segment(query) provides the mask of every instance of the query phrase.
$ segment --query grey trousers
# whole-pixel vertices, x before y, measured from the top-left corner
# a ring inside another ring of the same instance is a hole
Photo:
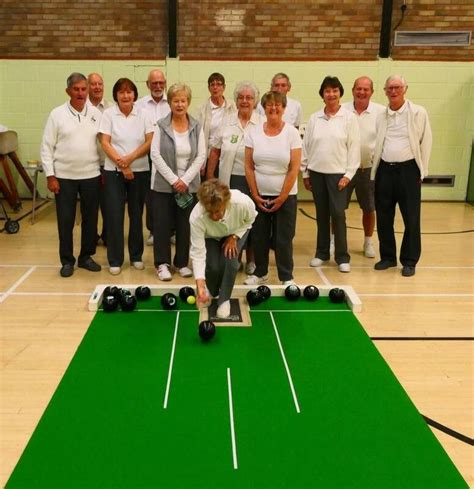
[[[316,257],[322,260],[329,260],[330,256],[330,221],[332,221],[334,229],[335,251],[335,260],[337,264],[346,263],[350,263],[350,256],[347,249],[347,236],[345,210],[347,202],[347,188],[339,192],[337,184],[344,174],[326,174],[310,171],[310,178],[314,202],[316,207],[317,221],[317,234]]]
[[[219,295],[218,306],[230,299],[235,282],[236,276],[240,265],[238,257],[229,259],[224,256],[222,247],[226,237],[219,240],[209,238],[205,240],[206,248],[206,268],[205,272],[206,280],[206,284],[212,296]],[[247,240],[249,233],[249,229],[237,242],[238,253],[242,250]]]

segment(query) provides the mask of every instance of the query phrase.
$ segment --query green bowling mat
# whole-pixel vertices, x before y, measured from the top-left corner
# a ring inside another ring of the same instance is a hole
[[[251,310],[252,327],[219,327],[215,339],[204,345],[197,334],[198,314],[193,307],[181,302],[178,311],[162,311],[158,297],[152,297],[135,311],[106,313],[98,311],[8,482],[7,489],[68,489],[211,488],[303,489],[307,488],[448,489],[468,487],[347,305],[334,305],[324,296],[314,303],[301,299],[293,303],[277,296]]]

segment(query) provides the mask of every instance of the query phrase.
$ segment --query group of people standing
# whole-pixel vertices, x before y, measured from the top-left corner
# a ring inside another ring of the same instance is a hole
[[[224,97],[225,79],[219,72],[208,77],[209,99],[198,109],[196,119],[188,113],[192,95],[189,86],[177,82],[166,91],[166,78],[160,70],[151,70],[147,82],[150,94],[138,100],[138,90],[132,79],[120,78],[113,87],[113,106],[103,98],[103,81],[99,74],[71,74],[67,81],[68,102],[50,112],[41,144],[41,156],[49,190],[55,194],[60,247],[61,277],[73,275],[75,262],[72,239],[77,195],[81,196],[82,232],[78,266],[94,272],[102,269],[93,259],[97,242],[98,209],[100,204],[104,223],[100,237],[106,243],[110,274],[120,274],[124,261],[124,216],[126,207],[129,215],[128,250],[131,267],[144,269],[143,211],[146,206],[146,226],[150,232],[147,242],[153,244],[154,262],[159,280],[171,281],[173,268],[184,278],[194,275],[188,264],[191,257],[200,299],[219,294],[220,315],[226,315],[230,293],[241,262],[242,251],[246,249],[246,285],[261,284],[268,280],[269,249],[274,249],[279,280],[285,285],[293,282],[293,242],[296,226],[298,172],[302,169],[304,187],[312,192],[317,214],[316,252],[309,265],[320,267],[333,255],[340,272],[350,272],[345,213],[355,188],[364,227],[363,253],[370,258],[376,257],[372,239],[376,212],[381,260],[374,265],[377,271],[397,265],[393,223],[397,202],[406,227],[400,253],[403,276],[413,276],[420,253],[420,184],[427,172],[431,146],[431,130],[425,109],[405,99],[407,85],[402,76],[388,77],[385,86],[388,108],[370,101],[375,89],[369,77],[356,78],[352,89],[353,101],[341,104],[344,88],[337,77],[326,76],[318,90],[324,107],[310,116],[302,139],[298,130],[302,117],[301,104],[287,95],[292,86],[287,75],[280,72],[273,77],[270,90],[262,96],[253,81],[238,82],[231,102]],[[176,245],[173,258],[171,244],[173,237]]]

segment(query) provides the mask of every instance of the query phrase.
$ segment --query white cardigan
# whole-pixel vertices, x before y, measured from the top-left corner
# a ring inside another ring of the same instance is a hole
[[[429,162],[432,146],[432,133],[428,115],[426,109],[407,100],[408,120],[408,133],[411,149],[415,157],[416,162],[420,170],[421,179],[428,175],[428,170]],[[387,131],[388,109],[386,108],[384,112],[378,116],[376,125],[377,129],[377,136],[374,153],[371,179],[374,179],[379,165],[382,153],[385,136]]]

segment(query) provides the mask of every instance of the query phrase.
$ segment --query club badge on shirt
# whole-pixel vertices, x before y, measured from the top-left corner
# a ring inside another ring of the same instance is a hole
[[[239,136],[237,135],[231,135],[230,143],[232,144],[236,144],[238,142]]]

